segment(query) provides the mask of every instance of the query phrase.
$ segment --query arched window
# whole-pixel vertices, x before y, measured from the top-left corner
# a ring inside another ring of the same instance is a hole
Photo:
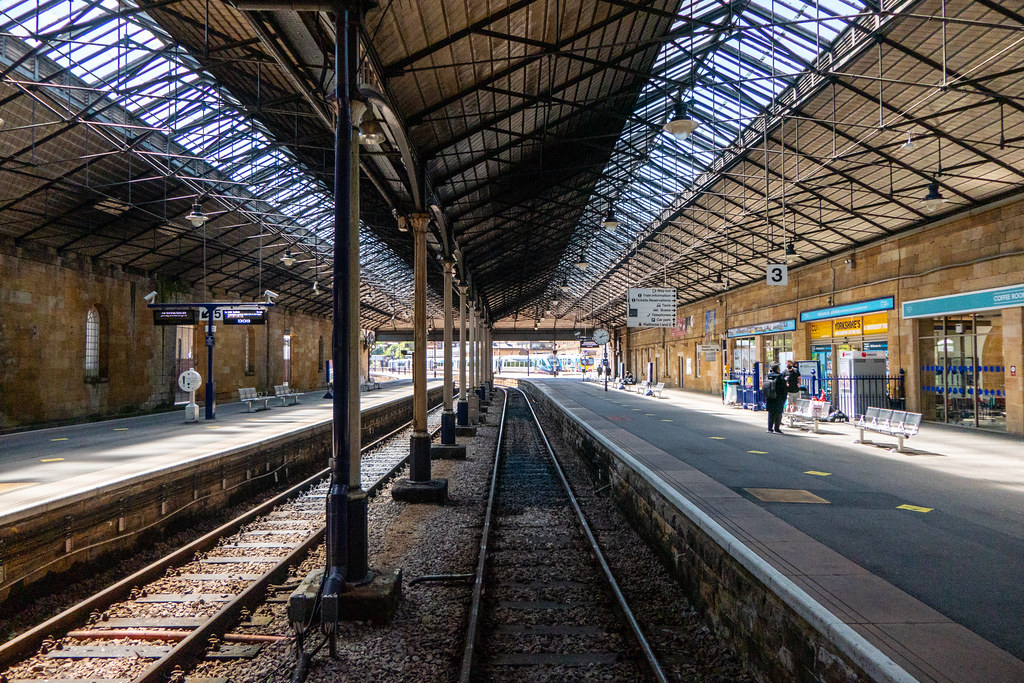
[[[98,378],[100,375],[99,350],[100,352],[100,315],[96,308],[92,306],[87,313],[85,336],[86,341],[85,348],[85,376],[88,378]]]

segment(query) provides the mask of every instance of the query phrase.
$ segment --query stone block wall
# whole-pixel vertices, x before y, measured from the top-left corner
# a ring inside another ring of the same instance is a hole
[[[0,431],[39,425],[118,416],[172,405],[177,377],[175,326],[156,327],[143,296],[162,287],[154,279],[49,250],[31,250],[0,241]],[[214,351],[215,383],[219,403],[236,399],[238,387],[254,387],[266,392],[284,381],[283,338],[286,328],[292,335],[292,386],[302,391],[325,386],[323,371],[319,364],[319,339],[324,338],[324,358],[330,357],[330,320],[297,314],[277,306],[270,311],[269,325],[252,327],[217,325]],[[100,313],[101,341],[99,378],[85,376],[86,318],[91,307]],[[237,300],[236,295],[193,288],[162,302],[184,301]],[[205,330],[196,325],[192,337],[196,369],[206,378]],[[245,366],[245,339],[250,335],[251,372]]]

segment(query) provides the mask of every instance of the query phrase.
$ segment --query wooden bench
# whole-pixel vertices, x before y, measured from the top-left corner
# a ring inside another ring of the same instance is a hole
[[[865,413],[861,416],[855,426],[858,430],[859,436],[855,443],[863,443],[865,430],[890,436],[897,437],[898,443],[895,452],[903,452],[903,440],[918,434],[922,415],[917,413],[869,407]]]
[[[254,412],[259,409],[270,409],[269,402],[271,397],[259,394],[255,388],[238,388],[240,402],[246,402],[249,409],[245,412]],[[263,408],[253,408],[254,404],[258,403],[259,401],[263,401]]]
[[[299,393],[293,392],[287,384],[282,385],[275,385],[274,390],[275,390],[275,394],[273,398],[279,398],[284,406],[288,405],[287,400],[292,398],[294,402],[293,404],[298,404]]]
[[[788,427],[794,427],[799,422],[813,423],[813,433],[819,433],[819,422],[827,419],[830,411],[830,402],[810,399],[799,399],[791,412],[787,412],[784,416],[788,421]]]

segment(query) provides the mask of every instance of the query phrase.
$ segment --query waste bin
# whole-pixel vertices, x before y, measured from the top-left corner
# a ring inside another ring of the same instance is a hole
[[[736,405],[739,401],[739,380],[728,379],[723,381],[723,402],[727,405]]]

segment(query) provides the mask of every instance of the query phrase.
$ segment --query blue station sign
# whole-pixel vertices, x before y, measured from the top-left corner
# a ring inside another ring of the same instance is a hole
[[[849,316],[853,316],[882,311],[890,310],[895,307],[895,300],[893,296],[819,309],[800,312],[800,322],[811,322]]]
[[[947,296],[908,301],[902,304],[903,318],[920,318],[1024,306],[1024,284],[1016,285]]]

